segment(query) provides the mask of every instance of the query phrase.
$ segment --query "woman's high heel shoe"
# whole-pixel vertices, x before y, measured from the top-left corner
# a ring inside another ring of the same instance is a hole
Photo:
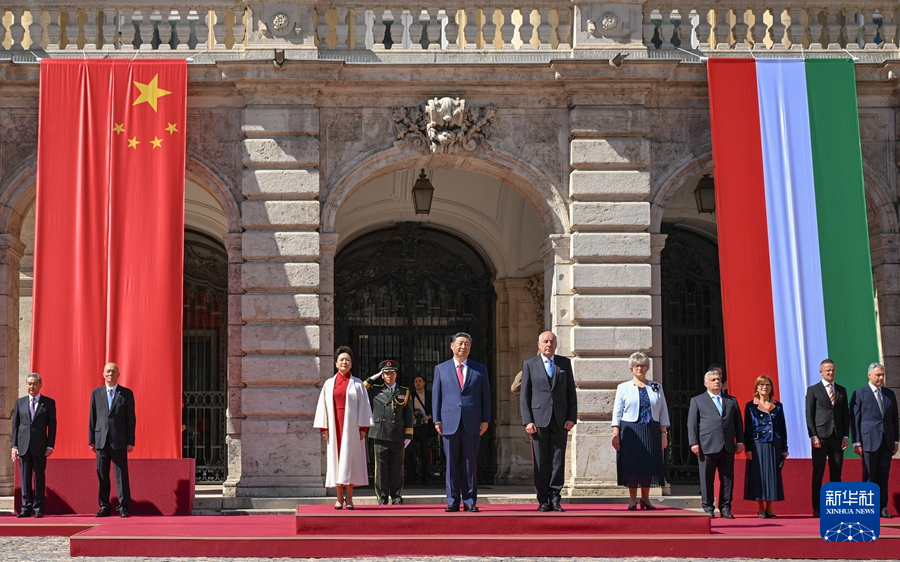
[[[655,506],[648,501],[641,499],[640,501],[641,509],[654,510],[656,509],[656,506]]]
[[[343,502],[341,501],[336,501],[334,508],[336,510],[341,510],[343,507]]]
[[[635,511],[637,508],[637,504],[630,504],[627,509],[631,511]]]

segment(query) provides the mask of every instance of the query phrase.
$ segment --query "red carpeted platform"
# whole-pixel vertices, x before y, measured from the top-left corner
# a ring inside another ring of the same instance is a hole
[[[191,513],[195,491],[195,459],[129,459],[128,463],[132,500],[129,510],[132,515],[187,515]],[[56,514],[93,514],[99,509],[96,459],[58,459],[51,456],[48,460],[46,472],[46,512]],[[16,512],[21,509],[21,471],[16,463],[14,500]],[[113,507],[118,506],[114,473],[111,468],[112,491],[111,496]]]
[[[900,548],[900,529],[891,521],[882,526],[881,538],[873,543],[827,543],[819,537],[819,521],[808,517],[786,516],[773,520],[762,520],[742,515],[733,520],[707,520],[709,531],[695,534],[675,534],[671,524],[694,519],[675,519],[676,513],[651,515],[626,511],[623,506],[593,506],[596,519],[619,525],[616,534],[562,533],[559,520],[590,518],[591,505],[573,512],[529,515],[512,510],[505,515],[502,505],[479,513],[443,513],[440,506],[430,506],[434,514],[419,513],[414,528],[402,523],[409,514],[402,515],[396,506],[337,511],[320,530],[329,534],[297,533],[297,516],[207,516],[173,517],[166,516],[98,519],[80,516],[48,516],[41,520],[0,517],[0,534],[40,536],[71,535],[70,552],[72,556],[221,557],[285,557],[460,556],[672,557],[693,558],[739,556],[763,552],[766,558],[843,559],[893,559]],[[523,527],[544,523],[556,533],[523,533]],[[465,534],[451,532],[458,523],[478,531]]]
[[[464,535],[506,536],[512,533],[519,535],[601,535],[633,533],[633,525],[647,525],[666,528],[670,534],[708,534],[710,530],[710,518],[703,514],[685,510],[663,507],[650,511],[623,512],[623,506],[616,505],[567,504],[564,513],[537,513],[535,505],[483,505],[477,514],[464,512],[444,513],[443,506],[425,505],[375,506],[358,506],[352,511],[338,511],[329,505],[298,506],[296,518],[297,535],[309,536],[334,535],[336,526],[349,517],[354,529],[376,529],[385,525],[399,529],[438,529],[449,535]]]
[[[793,514],[812,515],[811,491],[812,460],[808,459],[795,459],[787,458],[782,471],[785,500],[774,504],[774,511],[779,514]],[[743,459],[735,459],[735,483],[733,503],[733,514],[757,514],[757,502],[743,500],[745,485],[745,472],[747,461]],[[893,459],[890,474],[888,508],[895,516],[900,510],[900,459]],[[844,482],[862,482],[862,466],[860,458],[848,458],[843,461],[842,478]],[[824,483],[829,482],[829,475],[826,467]],[[699,484],[696,492],[699,497]]]

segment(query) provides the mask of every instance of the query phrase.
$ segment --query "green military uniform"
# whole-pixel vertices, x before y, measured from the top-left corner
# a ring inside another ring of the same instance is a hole
[[[405,440],[413,437],[413,415],[410,389],[396,384],[391,389],[382,380],[371,377],[363,383],[368,390],[373,413],[374,426],[368,430],[368,435],[374,442],[375,469],[374,484],[379,504],[387,504],[389,496],[393,504],[402,504],[402,496]],[[381,370],[396,370],[398,362],[388,359],[380,364]]]

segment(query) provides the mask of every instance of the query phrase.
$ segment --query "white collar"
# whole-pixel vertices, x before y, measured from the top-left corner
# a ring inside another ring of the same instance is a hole
[[[873,393],[878,393],[880,392],[879,387],[874,386],[870,381],[868,384]]]
[[[827,390],[827,388],[830,384],[831,385],[833,389],[836,385],[836,383],[827,381],[823,378],[821,381],[824,387],[825,386]]]
[[[33,397],[33,401],[36,403],[40,400],[41,396],[41,395],[39,392],[37,395]],[[29,398],[31,399],[32,398],[29,394]]]
[[[721,395],[721,390],[719,394],[714,394],[707,390],[707,394],[713,399],[714,399],[718,396],[721,400],[722,393]]]

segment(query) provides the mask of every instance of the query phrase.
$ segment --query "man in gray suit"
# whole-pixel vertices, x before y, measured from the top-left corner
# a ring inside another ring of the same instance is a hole
[[[111,485],[110,478],[110,463],[115,466],[116,485],[119,502],[118,512],[120,517],[128,517],[128,508],[131,500],[127,461],[127,454],[133,451],[135,443],[135,406],[134,395],[132,391],[118,384],[120,373],[118,365],[114,363],[108,363],[104,368],[105,385],[92,390],[89,418],[89,447],[95,452],[99,484],[99,501],[100,509],[94,516],[99,517],[108,517],[111,513],[111,505],[109,499]]]
[[[12,420],[11,438],[12,442],[12,460],[19,459],[21,472],[22,505],[17,517],[27,517],[33,511],[35,518],[42,518],[45,505],[45,474],[47,459],[54,451],[57,424],[55,401],[41,393],[42,380],[39,374],[31,373],[26,379],[27,396],[19,398],[15,403]]]
[[[561,491],[564,483],[565,461],[568,432],[575,426],[577,415],[576,387],[569,358],[556,356],[557,338],[553,332],[547,331],[540,334],[538,342],[539,354],[526,360],[523,365],[521,382],[520,405],[526,432],[530,435],[533,455],[534,480],[539,504],[538,511],[564,511],[560,502]]]
[[[734,475],[734,454],[743,452],[743,426],[739,407],[735,398],[723,394],[721,375],[714,371],[708,371],[703,378],[707,391],[691,399],[688,417],[688,436],[692,452],[698,456],[701,484],[702,505],[705,512],[715,518],[714,478],[718,470],[720,485],[719,510],[722,518],[733,519],[731,511],[732,494]]]

